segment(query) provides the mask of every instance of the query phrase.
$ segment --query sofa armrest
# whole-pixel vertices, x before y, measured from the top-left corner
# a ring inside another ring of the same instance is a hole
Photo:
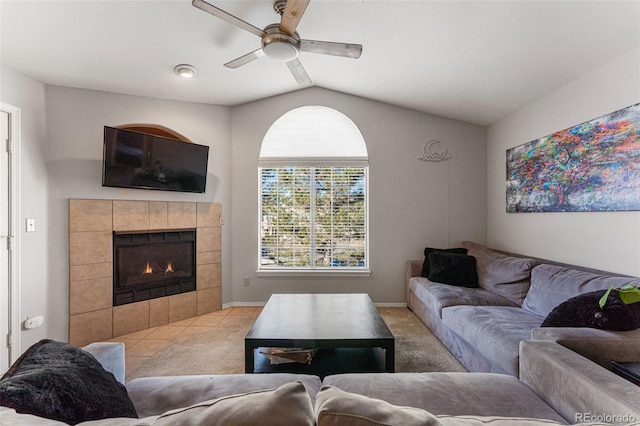
[[[640,421],[640,392],[637,386],[565,347],[554,342],[541,340],[520,341],[520,380],[529,386],[549,405],[571,423],[585,422],[593,420],[593,416],[608,416],[604,422],[619,423],[628,423]]]
[[[591,328],[549,327],[539,327],[532,330],[531,336],[532,340],[547,340],[556,342],[562,345],[610,370],[612,366],[612,361],[627,362],[640,362],[640,329],[625,332],[603,330]]]
[[[422,265],[423,261],[421,260],[411,260],[406,262],[405,271],[405,290],[406,302],[408,306],[410,301],[409,296],[410,292],[409,288],[410,278],[415,277],[421,276],[422,269]]]
[[[416,277],[421,276],[422,268],[423,264],[423,260],[411,260],[406,262],[406,282],[408,283],[409,279],[412,277]]]
[[[102,365],[105,370],[113,374],[114,376],[120,383],[125,384],[125,347],[124,343],[118,342],[96,342],[83,347],[83,350],[93,355]]]

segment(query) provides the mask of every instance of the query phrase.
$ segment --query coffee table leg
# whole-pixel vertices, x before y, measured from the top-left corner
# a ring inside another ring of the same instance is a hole
[[[394,346],[393,344],[384,348],[385,350],[385,371],[389,373],[394,373],[395,371],[395,355]]]
[[[245,373],[253,373],[254,371],[254,350],[255,348],[247,342],[245,340]]]

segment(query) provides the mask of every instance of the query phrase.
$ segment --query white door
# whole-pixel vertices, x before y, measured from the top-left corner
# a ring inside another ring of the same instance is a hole
[[[7,238],[10,234],[9,219],[9,158],[7,150],[7,140],[9,140],[10,122],[10,115],[4,111],[0,111],[0,311],[1,315],[0,320],[0,372],[4,372],[8,369],[10,360],[10,350],[8,337],[10,332],[10,304],[9,267],[10,263]]]

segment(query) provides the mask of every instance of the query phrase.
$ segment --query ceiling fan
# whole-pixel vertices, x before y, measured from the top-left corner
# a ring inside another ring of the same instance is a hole
[[[311,85],[312,81],[298,58],[299,51],[344,57],[356,59],[360,57],[362,50],[362,45],[358,44],[342,43],[301,39],[295,30],[311,0],[276,0],[273,7],[276,13],[282,17],[279,24],[270,24],[262,30],[218,8],[203,0],[193,0],[192,5],[210,14],[228,22],[261,38],[262,47],[227,63],[223,65],[234,69],[265,56],[285,62],[299,85],[303,87]]]

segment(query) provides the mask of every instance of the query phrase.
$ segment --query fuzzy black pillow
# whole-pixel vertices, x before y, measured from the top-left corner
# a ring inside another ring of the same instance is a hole
[[[430,272],[430,267],[429,254],[436,252],[443,252],[459,254],[467,254],[467,248],[456,248],[442,249],[426,247],[424,250],[424,257],[425,257],[421,273],[421,276],[425,278],[429,278]]]
[[[428,277],[430,281],[442,283],[457,286],[472,288],[478,287],[478,280],[475,257],[469,256],[465,254],[460,254],[448,252],[434,252],[429,254],[430,268],[430,273]]]
[[[585,327],[616,331],[627,331],[636,329],[640,327],[640,303],[626,304],[622,302],[617,291],[612,291],[608,297],[607,302],[603,308],[599,308],[599,300],[607,290],[600,290],[576,296],[560,304],[551,311],[542,324],[542,327]]]
[[[0,380],[0,405],[15,409],[17,413],[29,414],[60,421],[73,425],[85,421],[116,417],[128,417],[137,418],[137,414],[124,386],[116,380],[112,373],[107,372],[93,356],[77,347],[64,343],[45,339],[31,346],[10,368]]]

